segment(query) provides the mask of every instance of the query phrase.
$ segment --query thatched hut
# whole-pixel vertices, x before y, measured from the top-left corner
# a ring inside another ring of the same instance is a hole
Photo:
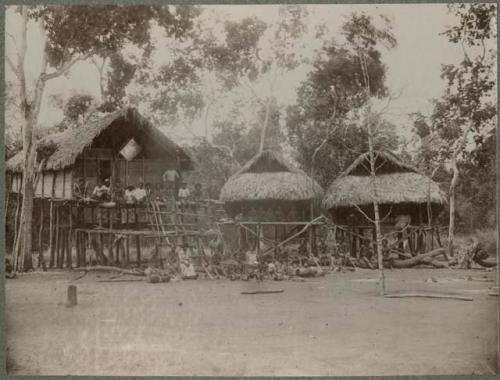
[[[91,190],[99,180],[109,178],[112,186],[118,183],[122,186],[137,184],[141,179],[145,182],[157,183],[161,181],[161,176],[167,168],[175,168],[180,172],[192,169],[192,162],[189,156],[176,144],[156,128],[134,108],[125,108],[111,113],[94,117],[88,122],[82,125],[75,125],[60,133],[46,137],[39,142],[39,157],[45,160],[37,181],[35,196],[38,198],[73,199],[73,184],[80,178],[84,179]],[[20,152],[6,162],[6,171],[11,183],[10,192],[19,192],[22,184],[23,154]]]
[[[292,166],[276,153],[269,150],[267,150],[255,156],[248,162],[226,182],[221,191],[220,199],[225,202],[226,210],[231,217],[241,214],[243,219],[256,219],[262,221],[287,221],[308,220],[312,202],[322,199],[323,191],[321,186],[302,171]]]
[[[444,193],[434,181],[419,172],[417,168],[404,162],[393,153],[385,151],[375,151],[375,160],[376,176],[373,184],[370,174],[370,162],[369,153],[365,153],[360,156],[330,185],[323,200],[323,207],[329,210],[333,219],[334,223],[341,225],[364,225],[371,224],[359,210],[360,209],[373,219],[373,198],[377,200],[379,205],[382,223],[386,225],[394,225],[400,216],[409,216],[411,224],[416,225],[427,224],[429,216],[435,217],[442,209],[447,200]],[[427,215],[430,210],[432,215]]]

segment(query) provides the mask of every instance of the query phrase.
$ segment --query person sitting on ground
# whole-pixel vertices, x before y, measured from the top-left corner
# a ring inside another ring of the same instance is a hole
[[[92,198],[99,201],[109,201],[110,199],[111,194],[110,189],[110,180],[108,179],[103,180],[105,181],[99,181],[99,182],[94,189],[92,194]]]
[[[198,278],[198,274],[196,272],[191,260],[186,258],[186,259],[180,261],[180,266],[181,278],[184,280],[194,280]]]
[[[143,203],[147,198],[147,193],[145,187],[144,189],[144,184],[141,180],[136,188],[133,193],[134,200],[139,203]]]
[[[308,263],[309,259],[309,254],[307,246],[307,242],[306,238],[302,238],[300,241],[300,243],[298,249],[298,254],[301,266],[302,265],[304,265]]]
[[[391,269],[394,267],[394,260],[398,258],[399,256],[398,254],[394,253],[393,253],[388,244],[388,240],[383,238],[382,243],[382,251],[383,263],[384,267]]]
[[[329,266],[330,264],[330,255],[328,255],[328,249],[325,238],[320,238],[320,240],[317,246],[319,257],[319,264],[323,266]]]
[[[373,252],[372,247],[369,240],[363,240],[360,249],[360,261],[364,263],[367,267],[371,268],[372,266],[371,262],[373,257]]]

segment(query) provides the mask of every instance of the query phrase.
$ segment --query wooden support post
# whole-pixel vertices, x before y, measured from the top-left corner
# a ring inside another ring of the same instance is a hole
[[[434,227],[431,226],[431,228],[429,232],[430,232],[430,242],[431,250],[434,250]]]
[[[56,264],[55,262],[56,267],[59,267],[60,263],[59,250],[60,243],[59,234],[59,221],[60,213],[59,206],[56,205],[55,208],[55,257]]]
[[[125,256],[125,264],[128,265],[130,261],[130,237],[127,233],[126,237]]]
[[[438,244],[441,249],[442,245],[440,237],[439,226],[436,226],[436,239]]]
[[[140,237],[138,234],[136,237],[136,245],[137,263],[139,265],[141,265],[141,252],[140,241]]]
[[[89,237],[86,233],[82,233],[82,263],[84,267],[87,266],[87,249]]]
[[[261,246],[260,245],[261,229],[261,226],[260,221],[257,225],[257,234],[256,245],[257,243],[256,249],[257,253],[257,257],[260,261]]]
[[[68,241],[68,245],[67,250],[68,248],[67,257],[67,263],[66,261],[67,268],[71,269],[72,267],[72,249],[73,243],[72,245],[73,239],[72,240],[73,228],[72,208],[72,204],[70,202],[68,206],[69,216],[69,222]]]
[[[114,251],[113,246],[114,238],[114,234],[110,234],[112,233],[108,234],[109,249],[108,254],[109,260],[111,263],[115,262]]]
[[[53,268],[54,264],[54,224],[53,220],[54,218],[53,201],[49,200],[50,207],[49,214],[49,253],[50,251],[49,266],[51,268]]]
[[[74,242],[75,246],[76,263],[76,267],[79,268],[80,266],[80,258],[81,254],[80,241],[81,238],[79,233],[77,232],[75,232]]]
[[[45,223],[44,222],[44,201],[43,197],[40,201],[40,224],[39,229],[38,240],[39,248],[38,246],[39,254],[39,267],[41,266],[44,272],[45,271],[47,270],[44,257],[43,246],[43,232]]]
[[[19,227],[20,229],[19,222],[19,218],[21,202],[21,194],[19,189],[18,188],[18,193],[16,205],[16,210],[14,220],[14,235],[13,248],[15,249],[14,245],[15,246],[18,239]],[[16,251],[14,254],[18,255],[17,254]]]

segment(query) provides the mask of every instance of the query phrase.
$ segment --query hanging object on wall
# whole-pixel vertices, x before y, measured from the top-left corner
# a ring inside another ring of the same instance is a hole
[[[142,151],[142,147],[136,142],[134,138],[131,138],[123,148],[121,149],[120,154],[128,161],[132,160]]]

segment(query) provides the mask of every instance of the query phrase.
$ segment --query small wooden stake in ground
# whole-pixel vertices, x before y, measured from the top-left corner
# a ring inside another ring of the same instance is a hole
[[[68,286],[67,295],[67,301],[66,305],[67,307],[71,307],[77,305],[77,287],[74,285],[70,285]]]

